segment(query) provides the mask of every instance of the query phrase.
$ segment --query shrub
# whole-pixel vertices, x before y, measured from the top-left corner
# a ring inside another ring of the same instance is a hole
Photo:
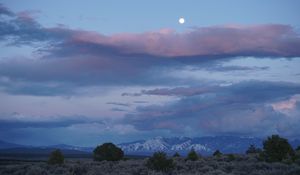
[[[173,156],[174,157],[180,157],[180,155],[177,151]]]
[[[295,162],[296,164],[300,165],[300,146],[296,148],[295,153],[295,158],[294,156]]]
[[[195,161],[198,160],[199,156],[198,155],[194,149],[193,149],[188,153],[187,158],[187,160]]]
[[[251,144],[246,152],[246,154],[254,154],[262,152],[261,151],[261,149],[255,147],[255,145]]]
[[[15,173],[13,174],[18,174],[33,175],[46,175],[48,174],[46,170],[37,165],[33,165],[27,168],[29,169],[26,170],[26,174],[25,172]]]
[[[97,161],[101,161],[105,160],[110,161],[116,161],[121,160],[124,156],[124,152],[119,148],[112,143],[105,143],[100,146],[98,146],[94,149],[93,154],[94,160]]]
[[[234,161],[236,158],[234,154],[228,154],[227,157],[228,157],[228,161]]]
[[[168,159],[166,153],[162,152],[155,152],[152,157],[149,158],[146,164],[147,167],[154,170],[159,171],[167,172],[167,171],[171,170],[174,166],[173,161],[172,159]]]
[[[48,162],[50,164],[63,164],[64,162],[64,157],[60,150],[58,149],[57,149],[52,152],[51,153],[49,157]]]
[[[218,150],[216,150],[213,154],[213,156],[219,157],[223,154]]]
[[[285,159],[289,159],[294,157],[294,153],[293,149],[290,144],[289,144],[287,139],[279,137],[278,135],[271,135],[273,136],[266,138],[268,139],[263,142],[263,151],[261,155],[263,156],[264,160],[268,161],[269,162],[279,162]]]

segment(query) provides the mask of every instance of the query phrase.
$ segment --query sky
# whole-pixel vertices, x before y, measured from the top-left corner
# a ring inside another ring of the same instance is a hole
[[[117,1],[91,0],[87,1],[55,0],[48,1],[30,0],[1,0],[0,8],[0,140],[29,145],[68,144],[82,146],[92,146],[105,142],[119,143],[151,138],[156,136],[171,137],[187,136],[192,137],[229,135],[247,137],[265,137],[275,133],[290,139],[300,139],[300,11],[300,2],[296,0],[254,0],[250,1],[234,0],[145,1],[135,0]],[[181,16],[185,19],[184,25],[177,22]]]

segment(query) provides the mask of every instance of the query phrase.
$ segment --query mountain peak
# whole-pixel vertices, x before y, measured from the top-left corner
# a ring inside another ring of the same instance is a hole
[[[187,153],[192,149],[200,153],[206,154],[210,154],[216,150],[219,150],[225,153],[237,153],[246,151],[250,144],[254,144],[258,147],[261,147],[262,140],[260,139],[232,136],[229,137],[225,136],[224,137],[220,136],[214,137],[209,136],[205,137],[190,138],[188,137],[178,137],[166,138],[159,136],[149,139],[135,142],[119,144],[118,146],[122,148],[126,153],[152,153],[158,151],[162,151],[170,153],[175,152]]]

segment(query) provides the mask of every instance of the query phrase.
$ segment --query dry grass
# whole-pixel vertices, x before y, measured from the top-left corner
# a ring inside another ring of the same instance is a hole
[[[259,161],[255,156],[236,155],[234,160],[228,158],[228,156],[202,158],[196,161],[187,161],[182,158],[174,158],[175,168],[167,174],[182,175],[255,175],[300,175],[300,167],[298,164],[268,163]],[[156,172],[147,168],[145,165],[147,160],[145,158],[140,160],[131,160],[112,162],[103,161],[101,162],[96,162],[89,160],[83,160],[79,161],[71,160],[67,160],[64,165],[59,166],[57,165],[49,165],[44,162],[27,162],[15,164],[0,165],[0,174],[3,175],[60,175],[102,175],[106,174],[127,175],[155,175],[164,174],[161,172]]]

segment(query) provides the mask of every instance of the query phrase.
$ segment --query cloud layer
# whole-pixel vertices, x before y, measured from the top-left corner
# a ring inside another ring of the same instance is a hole
[[[70,87],[92,85],[157,85],[162,83],[171,84],[180,80],[166,76],[165,72],[176,69],[181,69],[188,65],[205,64],[207,70],[219,71],[242,70],[265,70],[267,67],[240,67],[236,66],[218,67],[211,66],[215,61],[230,57],[231,58],[244,56],[265,57],[275,58],[280,57],[300,57],[300,40],[299,35],[291,26],[276,24],[246,26],[232,25],[197,28],[181,33],[171,30],[165,29],[155,32],[137,33],[125,33],[108,36],[95,32],[58,27],[47,28],[38,23],[28,12],[14,13],[1,4],[0,33],[1,40],[11,46],[28,45],[39,45],[35,58],[14,58],[0,61],[0,76],[13,82],[20,81],[19,85],[11,88],[10,82],[0,82],[10,93],[31,93],[27,89],[35,89],[37,95],[52,95],[48,90],[37,90],[43,88],[47,89],[49,82],[56,82],[55,88],[63,88],[53,95],[70,91]],[[32,82],[27,86],[25,82]]]
[[[205,135],[239,135],[264,136],[269,134],[278,133],[291,137],[300,137],[298,133],[300,124],[299,114],[300,109],[299,104],[300,85],[295,83],[299,74],[298,70],[289,67],[300,56],[300,37],[293,26],[278,24],[244,25],[226,25],[195,28],[182,32],[166,29],[141,33],[125,33],[106,35],[93,31],[74,29],[60,26],[52,27],[44,27],[33,17],[31,11],[14,12],[0,4],[0,39],[3,49],[27,46],[34,53],[26,58],[14,55],[8,57],[0,55],[0,97],[8,98],[0,102],[5,105],[0,112],[0,138],[12,138],[16,140],[32,136],[34,140],[59,137],[61,140],[79,135],[84,139],[91,136],[94,144],[101,137],[109,139],[125,139],[119,135],[128,133],[131,137],[159,134],[198,136]],[[21,110],[24,103],[33,109],[25,110],[24,117],[15,119],[15,115],[6,115]],[[25,113],[36,112],[43,118],[48,120],[34,121],[35,116]],[[225,64],[241,58],[243,63]],[[228,76],[244,78],[231,80]],[[253,59],[244,63],[249,55]],[[268,60],[262,66],[260,60]],[[102,93],[101,88],[111,90]],[[286,65],[281,65],[280,60],[284,60]],[[280,69],[287,65],[286,72]],[[47,133],[47,138],[38,134]],[[52,114],[59,118],[51,118]],[[127,92],[124,88],[132,89]]]
[[[289,127],[294,128],[300,124],[300,120],[296,112],[287,114],[281,111],[284,106],[289,111],[299,111],[300,109],[294,104],[299,103],[299,99],[292,97],[296,94],[300,94],[300,86],[296,84],[273,82],[250,81],[229,85],[231,86],[205,88],[201,87],[193,87],[166,89],[158,89],[147,91],[142,91],[143,95],[175,96],[179,96],[179,100],[163,105],[154,105],[137,108],[137,113],[128,115],[126,119],[132,124],[132,123],[139,129],[143,130],[164,129],[168,129],[174,132],[182,132],[183,135],[189,134],[198,135],[204,134],[221,135],[230,135],[235,134],[239,135],[264,136],[274,133],[277,133],[291,137],[299,137],[298,132],[290,132]],[[205,91],[202,89],[210,89]]]
[[[196,56],[199,58],[218,58],[244,56],[269,57],[295,57],[300,56],[300,40],[299,35],[292,27],[287,25],[273,24],[245,26],[239,25],[230,25],[195,28],[183,33],[179,33],[170,29],[165,29],[155,32],[149,32],[137,34],[124,33],[107,36],[94,32],[70,29],[57,27],[53,28],[46,28],[42,26],[31,17],[29,13],[14,13],[1,5],[1,16],[10,16],[9,21],[5,18],[1,20],[0,38],[12,37],[16,43],[27,43],[37,41],[58,41],[60,45],[55,45],[62,54],[102,54],[127,55],[149,55],[163,57],[189,57]]]

